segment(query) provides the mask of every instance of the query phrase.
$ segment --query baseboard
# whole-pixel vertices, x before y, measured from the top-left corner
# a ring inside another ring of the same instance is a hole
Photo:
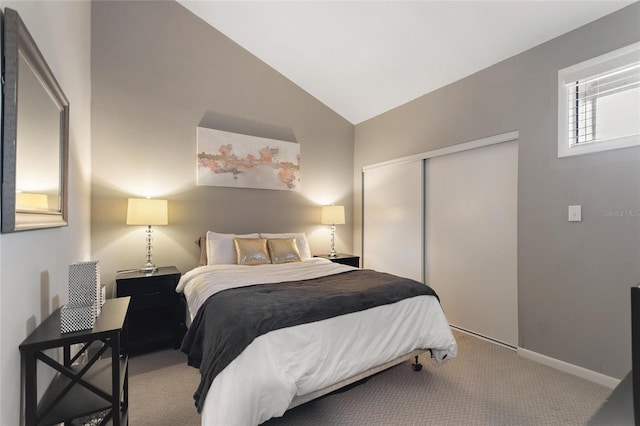
[[[611,389],[615,388],[621,381],[621,380],[581,367],[553,358],[522,348],[509,345],[457,326],[451,325],[452,328],[464,333],[511,350],[515,350],[519,356],[576,376],[607,387]]]
[[[481,334],[465,329],[455,325],[450,325],[451,328],[456,330],[462,333],[467,334],[476,338],[502,347],[513,351],[517,351],[517,347],[508,344],[495,339],[490,338]]]
[[[620,382],[620,380],[585,368],[581,367],[556,359],[544,355],[522,348],[518,348],[517,351],[518,355],[523,357],[559,370],[585,379],[602,385],[612,389],[616,387]]]

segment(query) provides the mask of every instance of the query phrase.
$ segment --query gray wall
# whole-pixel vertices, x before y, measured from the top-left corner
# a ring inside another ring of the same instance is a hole
[[[337,250],[351,252],[353,243],[352,184],[354,126],[175,2],[137,2],[100,1],[92,3],[92,170],[92,258],[100,261],[103,282],[113,283],[116,270],[140,267],[144,262],[144,232],[142,227],[126,227],[126,198],[146,195],[169,200],[169,227],[155,227],[154,262],[158,265],[176,265],[183,273],[196,266],[199,252],[193,240],[208,230],[220,232],[307,232],[313,253],[328,253],[330,241],[329,227],[320,224],[320,205],[333,203],[346,205],[347,224],[338,227],[336,241]],[[302,192],[196,186],[196,126],[300,143]]]
[[[19,425],[22,417],[21,368],[19,345],[37,326],[59,307],[68,302],[68,264],[90,259],[90,194],[91,126],[90,103],[91,99],[90,4],[86,2],[14,1],[0,1],[0,6],[13,8],[18,12],[39,48],[70,103],[69,180],[69,223],[67,227],[0,234],[0,425]],[[54,375],[54,370],[41,364],[38,368],[38,390],[44,390]]]
[[[518,295],[520,347],[620,379],[630,368],[630,346],[629,287],[640,280],[640,217],[632,215],[618,217],[607,215],[607,211],[640,211],[640,151],[637,147],[562,159],[557,159],[557,70],[640,40],[640,4],[636,3],[615,13],[356,126],[354,174],[355,202],[355,218],[361,217],[361,166],[440,148],[514,130],[520,131],[518,170]],[[567,205],[582,204],[583,222],[568,223]],[[356,253],[361,250],[361,226],[357,222],[355,231]]]

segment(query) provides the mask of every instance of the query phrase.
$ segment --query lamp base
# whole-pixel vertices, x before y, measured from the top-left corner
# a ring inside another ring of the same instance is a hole
[[[146,264],[146,265],[139,269],[139,270],[141,273],[152,274],[156,272],[158,268],[153,264],[149,263]]]
[[[332,224],[331,229],[331,250],[329,254],[330,259],[331,258],[335,258],[337,257],[337,253],[335,249],[335,231],[336,229],[335,224]]]
[[[147,242],[146,249],[147,247],[146,254],[146,263],[140,270],[141,273],[149,274],[153,274],[158,268],[152,263],[152,246],[151,244],[152,240],[152,236],[153,230],[149,224],[146,231],[146,244]]]

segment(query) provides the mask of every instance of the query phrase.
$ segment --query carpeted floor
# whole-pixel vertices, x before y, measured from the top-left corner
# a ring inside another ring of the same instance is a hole
[[[612,390],[520,357],[512,351],[459,332],[454,332],[458,343],[458,357],[440,366],[425,356],[421,361],[424,366],[422,372],[414,373],[408,362],[376,375],[364,383],[347,391],[321,398],[289,411],[282,418],[269,420],[265,425],[273,426],[290,425],[550,425],[583,425]],[[200,419],[193,404],[192,395],[199,381],[198,371],[186,365],[186,357],[178,351],[167,350],[130,359],[130,398],[129,423],[136,426],[156,426],[199,425]]]

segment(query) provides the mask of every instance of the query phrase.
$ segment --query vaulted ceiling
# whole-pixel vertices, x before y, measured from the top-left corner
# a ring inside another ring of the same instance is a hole
[[[226,1],[178,0],[181,4],[292,81],[352,123],[357,124],[590,22],[632,3],[632,1],[559,1],[260,1]]]

